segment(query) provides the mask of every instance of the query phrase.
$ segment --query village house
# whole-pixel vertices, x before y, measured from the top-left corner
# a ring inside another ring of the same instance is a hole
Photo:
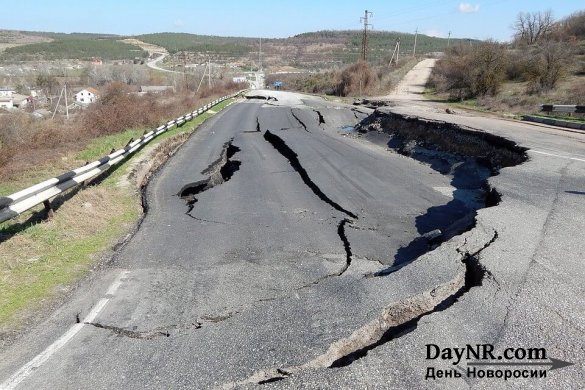
[[[99,97],[99,93],[96,89],[89,87],[90,88],[83,89],[77,93],[75,95],[75,101],[78,103],[85,105],[92,103],[94,103]]]
[[[12,96],[15,92],[15,90],[11,88],[5,87],[0,87],[0,108],[7,109],[11,109],[14,107],[13,98]]]
[[[21,109],[25,107],[30,103],[32,98],[30,96],[14,93],[16,94],[13,94],[11,98],[12,98],[13,106]]]
[[[11,98],[12,96],[16,91],[15,89],[7,87],[0,87],[0,98]]]

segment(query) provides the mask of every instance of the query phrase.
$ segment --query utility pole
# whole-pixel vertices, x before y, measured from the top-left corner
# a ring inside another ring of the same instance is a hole
[[[61,99],[63,95],[65,96],[65,100],[66,114],[67,119],[69,119],[67,103],[67,96],[66,87],[66,83],[65,83],[63,88],[61,89],[59,97],[52,116],[51,119],[54,119],[55,116],[59,106]]]
[[[261,73],[262,69],[262,38],[260,38],[259,53],[259,70]]]
[[[361,58],[362,60],[367,62],[367,56],[368,46],[367,35],[368,29],[372,25],[368,23],[368,18],[373,16],[372,12],[367,12],[369,11],[365,10],[364,15],[365,16],[360,18],[360,23],[363,23],[364,27],[362,41]]]
[[[396,49],[396,64],[398,65],[399,58],[400,46],[400,38],[401,37],[397,38]]]
[[[396,62],[395,62],[397,65],[399,58],[400,40],[400,38],[397,38],[397,39],[393,53],[389,63],[390,65],[393,63],[394,59],[395,55],[396,57]]]
[[[210,57],[208,57],[208,87],[211,88],[211,66]]]
[[[186,59],[186,55],[185,51],[182,51],[181,54],[182,63],[183,67],[183,83],[184,85],[183,87],[186,91],[187,87],[187,81],[186,66],[187,62]]]
[[[413,57],[416,57],[416,47],[417,41],[418,27],[415,31],[414,43],[413,52]]]
[[[448,34],[448,48],[450,45],[450,41],[451,31],[449,31]]]
[[[69,119],[68,107],[67,92],[67,83],[65,83],[64,86],[65,105],[66,109],[66,118]]]

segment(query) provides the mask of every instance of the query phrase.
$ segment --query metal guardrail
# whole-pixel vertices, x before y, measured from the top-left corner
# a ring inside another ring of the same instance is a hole
[[[72,170],[7,196],[0,197],[0,223],[15,217],[37,205],[44,203],[46,209],[50,211],[50,199],[59,194],[97,176],[123,161],[159,135],[174,127],[178,127],[200,115],[219,103],[243,93],[243,90],[233,94],[219,98],[200,108],[168,122],[146,133],[140,139],[130,141],[125,147],[86,165]]]
[[[543,112],[549,112],[570,113],[585,113],[585,106],[575,105],[558,105],[542,104],[544,105],[540,105],[541,109],[540,111]]]

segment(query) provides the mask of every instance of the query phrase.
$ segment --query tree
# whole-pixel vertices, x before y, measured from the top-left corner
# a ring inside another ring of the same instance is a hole
[[[46,74],[40,74],[37,76],[36,85],[42,89],[46,97],[50,97],[56,94],[59,87],[59,84],[55,76],[50,75]]]
[[[566,35],[571,36],[577,37],[582,39],[585,38],[585,11],[578,11],[569,16],[560,22],[563,31]]]
[[[496,95],[505,77],[506,66],[508,61],[505,46],[494,41],[488,41],[471,47],[464,45],[457,45],[450,48],[447,52],[445,58],[440,60],[434,68],[431,80],[438,92],[449,92],[452,98],[462,99],[488,95]]]
[[[533,48],[532,59],[529,64],[527,70],[529,82],[530,80],[529,92],[533,92],[548,91],[554,88],[559,80],[564,76],[567,70],[567,64],[571,56],[571,52],[567,45],[559,42],[554,42],[550,41],[543,44],[534,49]]]
[[[336,88],[337,95],[340,96],[361,95],[365,93],[377,83],[377,76],[370,67],[367,62],[361,60],[345,68],[339,75],[339,81]]]
[[[505,73],[507,61],[506,49],[503,45],[493,41],[487,41],[487,42],[474,46],[468,57],[468,71],[472,74],[471,88],[473,96],[495,95],[498,91],[505,77]]]
[[[528,45],[534,44],[546,39],[551,33],[553,28],[554,22],[552,11],[549,10],[541,12],[526,13],[520,12],[513,27],[516,32],[516,39]]]

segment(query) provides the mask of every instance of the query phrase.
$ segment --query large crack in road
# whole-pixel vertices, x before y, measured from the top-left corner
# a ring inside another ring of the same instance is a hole
[[[293,168],[301,177],[306,186],[310,188],[315,195],[321,200],[337,210],[352,218],[351,219],[345,218],[338,225],[337,232],[343,244],[344,250],[346,254],[346,263],[342,269],[338,272],[321,278],[316,281],[301,287],[302,288],[316,284],[330,277],[343,275],[347,270],[351,264],[352,258],[351,246],[346,234],[345,228],[347,224],[350,224],[359,218],[356,214],[344,208],[336,202],[329,198],[310,177],[305,169],[300,162],[296,153],[287,145],[283,139],[267,130],[264,134],[264,138],[283,156],[287,159],[289,163]]]
[[[303,371],[344,367],[365,356],[370,351],[393,340],[406,335],[415,330],[423,317],[448,309],[473,288],[481,286],[485,277],[491,275],[479,261],[481,253],[496,241],[498,237],[497,231],[493,230],[491,237],[477,250],[470,253],[466,248],[467,241],[456,251],[463,268],[450,280],[420,294],[403,299],[384,308],[379,316],[356,330],[349,336],[332,343],[324,353],[301,365],[258,370],[246,379],[223,384],[220,389],[232,389],[251,384],[256,384],[260,385],[286,379]]]
[[[310,132],[308,129],[306,124],[295,114],[294,109],[291,108],[290,112],[293,117],[302,127],[305,131]]]
[[[237,160],[232,160],[233,156],[241,150],[238,147],[233,145],[233,138],[225,143],[220,157],[201,173],[209,175],[207,179],[187,184],[179,191],[178,196],[186,201],[188,206],[188,210],[186,214],[192,217],[191,213],[195,204],[198,200],[196,195],[213,188],[230,180],[234,173],[239,170],[241,162]]]
[[[346,209],[328,197],[310,177],[305,169],[300,162],[296,153],[287,145],[283,139],[267,130],[264,134],[264,139],[270,143],[277,151],[287,159],[292,167],[300,176],[303,181],[312,191],[316,195],[324,202],[328,204],[336,210],[341,212],[354,219],[358,219],[358,216],[354,213]]]

